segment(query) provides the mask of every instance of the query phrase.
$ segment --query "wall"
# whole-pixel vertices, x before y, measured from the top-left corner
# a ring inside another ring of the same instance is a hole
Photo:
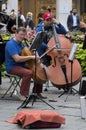
[[[26,15],[27,12],[31,12],[34,13],[35,4],[34,0],[22,0],[23,5],[22,12],[23,10],[25,17]]]
[[[32,12],[34,15],[35,13],[35,0],[22,0],[22,11],[25,17],[26,17],[27,12]],[[33,20],[35,23],[35,15],[33,16]]]
[[[69,14],[71,9],[72,9],[72,0],[56,0],[56,18],[64,25],[67,30],[68,30],[67,25],[67,18]]]
[[[7,13],[9,14],[12,9],[14,9],[17,13],[18,9],[18,0],[8,0],[7,5]]]

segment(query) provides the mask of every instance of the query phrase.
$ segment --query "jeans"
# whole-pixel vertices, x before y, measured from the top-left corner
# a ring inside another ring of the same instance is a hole
[[[31,70],[20,66],[17,66],[13,68],[10,72],[10,74],[12,74],[20,76],[22,79],[20,90],[20,94],[24,96],[28,96],[30,87],[30,84],[32,76],[32,71]],[[42,91],[42,85],[38,84],[39,83],[34,83],[34,85],[33,92],[37,93],[41,93]]]

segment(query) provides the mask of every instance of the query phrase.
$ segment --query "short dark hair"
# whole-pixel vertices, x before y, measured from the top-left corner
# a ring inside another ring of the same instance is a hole
[[[72,13],[74,9],[78,10],[76,8],[72,8]]]
[[[26,32],[26,28],[22,27],[20,27],[16,29],[16,33],[19,33],[21,31]]]

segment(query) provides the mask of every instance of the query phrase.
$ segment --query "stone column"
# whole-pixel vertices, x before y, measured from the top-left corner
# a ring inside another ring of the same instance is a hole
[[[72,0],[56,0],[56,17],[64,26],[68,31],[67,26],[67,18],[69,14],[71,9],[72,9]]]
[[[18,0],[8,0],[7,3],[7,13],[11,13],[10,12],[13,8],[17,13],[18,9]]]

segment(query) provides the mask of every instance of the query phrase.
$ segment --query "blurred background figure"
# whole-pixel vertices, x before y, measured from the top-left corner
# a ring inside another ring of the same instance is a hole
[[[21,10],[18,10],[18,27],[24,26],[22,27],[26,26],[25,25],[26,20],[23,14],[22,14]]]
[[[11,33],[15,33],[16,29],[16,14],[13,12],[11,12],[9,16],[9,19],[7,23],[7,31],[9,31]]]
[[[5,9],[3,9],[0,13],[0,22],[6,24],[7,24],[7,22],[9,18],[9,16],[7,14]]]
[[[6,14],[6,10],[4,9],[3,8],[2,13]]]
[[[80,30],[85,33],[86,33],[86,23],[82,21],[80,21]]]
[[[43,20],[43,16],[44,12],[43,14],[43,9],[41,9],[39,14],[38,15],[38,23],[42,22]]]
[[[53,15],[52,8],[51,6],[47,6],[47,11],[52,14],[55,19],[57,17]]]
[[[72,14],[72,10],[70,10],[70,16]]]
[[[25,28],[29,31],[34,29],[34,24],[32,19],[33,15],[33,13],[32,12],[28,12],[26,16]]]
[[[80,25],[80,18],[78,14],[77,13],[77,9],[75,8],[73,8],[69,15],[67,19],[67,26],[70,31],[74,30],[74,29],[78,30]]]
[[[12,9],[11,12],[12,13],[16,15],[17,15],[14,9]]]
[[[51,7],[49,6],[48,5],[47,9],[50,14],[51,12]]]
[[[86,24],[83,19],[83,16],[81,14],[80,21],[80,31],[81,31],[85,33],[86,33]]]

